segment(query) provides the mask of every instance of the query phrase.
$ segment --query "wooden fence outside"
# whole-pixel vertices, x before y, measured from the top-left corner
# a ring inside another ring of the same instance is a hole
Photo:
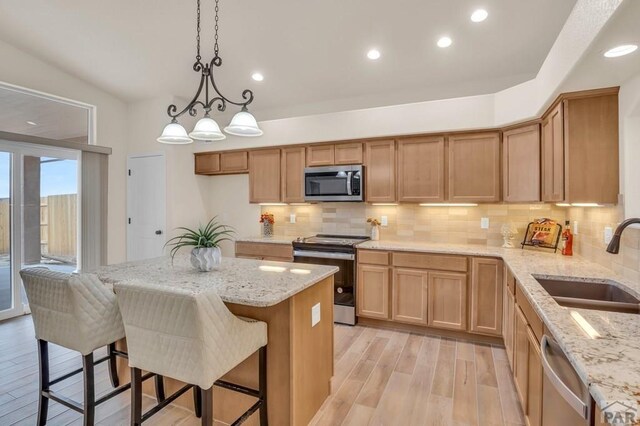
[[[56,257],[73,258],[77,257],[77,194],[65,194],[45,197],[41,198],[40,214],[41,238],[41,254]],[[0,254],[8,254],[10,249],[10,230],[9,226],[10,212],[9,199],[0,199]]]

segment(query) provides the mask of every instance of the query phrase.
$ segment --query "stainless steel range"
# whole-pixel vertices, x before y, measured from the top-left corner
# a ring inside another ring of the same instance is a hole
[[[336,266],[341,269],[334,277],[334,322],[352,325],[356,324],[356,281],[357,277],[356,268],[356,245],[370,239],[363,236],[347,236],[319,234],[313,237],[299,238],[293,242],[294,256],[294,262]]]

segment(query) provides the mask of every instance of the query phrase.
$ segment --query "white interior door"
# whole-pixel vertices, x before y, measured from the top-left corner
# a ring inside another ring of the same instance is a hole
[[[165,158],[164,154],[144,154],[128,156],[127,187],[127,260],[132,261],[162,256],[165,239],[166,215],[166,197]]]

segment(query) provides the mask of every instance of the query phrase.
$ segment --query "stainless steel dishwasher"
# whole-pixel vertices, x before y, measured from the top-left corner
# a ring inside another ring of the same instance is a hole
[[[542,426],[589,426],[594,413],[594,405],[587,385],[581,379],[576,372],[560,346],[551,337],[544,335],[541,343],[542,363],[544,372],[543,383],[543,411]]]

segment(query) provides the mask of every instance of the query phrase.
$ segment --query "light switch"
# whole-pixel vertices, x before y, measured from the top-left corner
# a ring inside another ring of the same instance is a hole
[[[313,327],[320,322],[321,318],[321,305],[322,304],[318,303],[312,307],[311,312],[311,326]]]
[[[385,227],[388,226],[388,217],[386,216],[381,216],[381,226]]]
[[[295,213],[291,213],[290,216],[290,223],[294,224],[295,222],[296,224],[296,215]]]
[[[611,227],[605,227],[604,230],[604,242],[605,244],[609,244],[613,236],[613,228]]]
[[[480,225],[481,229],[489,229],[489,218],[485,217],[483,217],[482,219],[481,217]]]

